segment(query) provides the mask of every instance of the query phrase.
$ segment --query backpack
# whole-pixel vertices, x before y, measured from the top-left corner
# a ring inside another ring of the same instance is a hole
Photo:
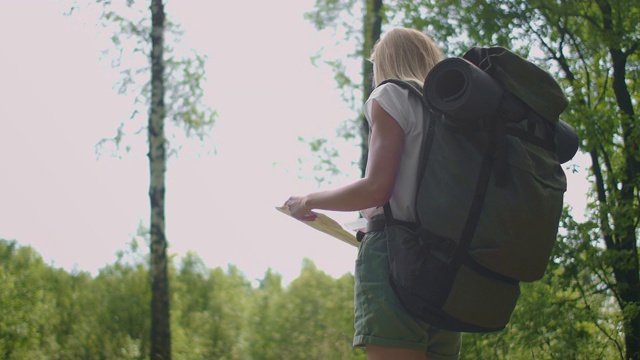
[[[467,332],[492,332],[504,329],[514,311],[520,292],[519,283],[539,280],[544,274],[556,239],[567,183],[561,164],[571,159],[577,151],[579,140],[573,128],[558,119],[569,103],[557,82],[544,70],[504,48],[473,48],[462,57],[443,60],[430,71],[421,89],[400,80],[387,80],[408,89],[422,100],[430,118],[423,142],[416,199],[417,224],[407,224],[394,219],[389,204],[385,205],[385,222],[389,237],[390,283],[401,303],[410,314],[440,329]]]

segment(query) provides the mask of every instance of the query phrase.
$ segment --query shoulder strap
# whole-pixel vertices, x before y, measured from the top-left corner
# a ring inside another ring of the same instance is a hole
[[[424,127],[423,139],[422,139],[418,173],[417,184],[421,182],[423,173],[427,163],[429,151],[435,135],[435,121],[428,121],[428,127]],[[423,120],[426,124],[428,115],[431,111],[424,98],[422,90],[422,85],[412,81],[405,81],[397,79],[388,79],[380,83],[381,84],[392,83],[405,89],[409,90],[409,92],[419,98],[425,108]],[[393,225],[400,224],[416,230],[419,224],[410,224],[393,218],[391,207],[388,201],[384,206],[384,212],[387,225]],[[416,215],[416,221],[418,218],[416,213]]]
[[[423,95],[423,89],[422,85],[416,82],[411,81],[407,81],[396,79],[387,79],[380,83],[378,86],[388,83],[392,83],[397,85],[408,90],[416,96],[426,105]]]

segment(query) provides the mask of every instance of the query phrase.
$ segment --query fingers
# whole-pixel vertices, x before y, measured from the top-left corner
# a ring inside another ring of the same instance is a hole
[[[293,196],[286,200],[284,204],[289,210],[291,216],[299,220],[306,221],[312,221],[316,219],[317,215],[310,210],[305,208],[303,204],[303,197]]]
[[[305,214],[298,218],[299,219],[305,221],[313,221],[317,218],[317,214],[313,212],[308,212],[310,213]]]

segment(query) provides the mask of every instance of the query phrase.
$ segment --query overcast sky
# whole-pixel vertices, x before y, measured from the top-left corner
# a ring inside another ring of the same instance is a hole
[[[189,0],[175,0],[168,3],[166,12],[186,29],[183,45],[207,56],[206,102],[220,115],[208,142],[180,140],[184,150],[169,160],[167,179],[167,233],[171,253],[180,255],[194,250],[209,267],[235,265],[251,279],[261,278],[268,267],[282,274],[287,282],[297,277],[303,257],[311,258],[319,268],[336,277],[352,271],[357,249],[321,234],[277,212],[274,207],[283,203],[289,195],[305,193],[317,189],[308,163],[300,165],[297,161],[312,157],[297,137],[333,137],[340,120],[354,116],[341,101],[328,67],[312,65],[310,58],[323,47],[330,51],[334,42],[329,33],[317,33],[302,14],[312,7],[313,0],[233,1],[216,2]],[[33,246],[49,264],[97,273],[98,269],[115,261],[117,250],[125,250],[141,224],[148,227],[148,172],[144,134],[131,136],[127,141],[135,145],[131,152],[115,157],[107,150],[97,157],[95,146],[100,140],[114,135],[120,123],[128,118],[132,110],[132,98],[118,95],[113,87],[119,76],[99,54],[109,46],[85,12],[63,17],[64,1],[30,0],[0,0],[0,31],[2,42],[0,66],[0,238],[17,240],[20,244]],[[584,171],[570,178],[568,201],[582,207],[586,186]],[[345,149],[340,160],[343,167],[359,157],[356,145]],[[354,166],[333,181],[338,184],[357,178],[359,171]],[[342,223],[357,219],[356,213],[329,213]]]

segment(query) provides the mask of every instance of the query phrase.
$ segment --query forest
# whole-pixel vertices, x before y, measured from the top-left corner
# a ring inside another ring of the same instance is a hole
[[[167,254],[165,199],[167,159],[173,149],[164,127],[177,124],[187,136],[215,130],[215,105],[202,103],[203,58],[196,53],[190,58],[175,60],[172,46],[182,33],[161,0],[116,2],[99,0],[90,3],[102,7],[102,21],[115,26],[114,45],[121,57],[144,52],[149,63],[142,68],[122,71],[121,92],[134,98],[136,106],[143,106],[148,122],[144,129],[148,146],[150,222],[142,244],[135,240],[119,252],[116,261],[101,268],[97,274],[63,270],[45,262],[37,249],[19,244],[21,239],[0,239],[0,359],[366,359],[364,350],[351,347],[353,332],[353,276],[331,277],[307,258],[297,278],[285,285],[280,274],[269,269],[259,281],[249,280],[237,266],[210,268],[195,252],[178,258]],[[640,4],[635,0],[553,1],[549,0],[419,1],[395,0],[316,0],[313,9],[301,15],[319,31],[334,28],[338,45],[354,44],[347,59],[335,59],[321,53],[312,61],[322,61],[332,67],[336,83],[347,105],[357,110],[371,91],[370,49],[386,30],[398,25],[415,28],[430,34],[449,56],[458,56],[475,44],[506,46],[548,70],[559,81],[571,103],[561,118],[574,127],[581,137],[580,151],[588,159],[590,191],[585,215],[578,218],[566,205],[549,267],[542,280],[522,284],[519,303],[506,329],[496,333],[463,335],[462,359],[640,359],[640,262],[637,239],[640,234],[640,130],[638,113],[640,98]],[[314,167],[323,179],[337,173],[334,162],[340,155],[329,140],[306,140],[318,164]],[[337,136],[362,140],[360,163],[353,165],[363,172],[366,165],[368,127],[361,116],[345,120]],[[124,10],[144,3],[146,18],[130,19]],[[354,58],[359,67],[355,72],[346,65]],[[85,6],[76,1],[70,7],[77,12]],[[110,139],[119,147],[121,137]],[[133,40],[134,50],[124,47]]]
[[[326,274],[309,260],[305,261],[299,276],[284,287],[279,274],[267,271],[258,284],[249,281],[237,267],[208,269],[197,255],[193,254],[169,265],[172,343],[172,357],[180,359],[365,359],[364,350],[352,348],[353,326],[353,276],[348,274],[336,279]],[[84,272],[71,273],[46,265],[34,249],[5,240],[0,243],[0,305],[3,310],[0,325],[0,350],[4,359],[147,359],[150,347],[150,307],[151,295],[147,252],[135,242],[120,253],[116,262],[101,269],[95,278]],[[570,286],[571,278],[561,263],[554,263],[544,280],[523,286],[521,300],[506,330],[493,334],[464,334],[462,355],[465,359],[621,359],[620,314],[606,293],[584,294]]]

